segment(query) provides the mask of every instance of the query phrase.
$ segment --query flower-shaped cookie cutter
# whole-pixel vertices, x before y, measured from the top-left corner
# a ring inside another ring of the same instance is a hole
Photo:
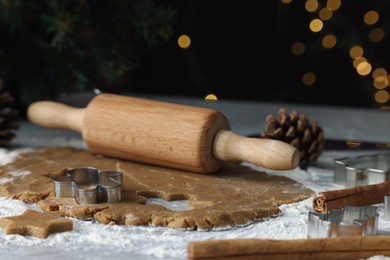
[[[333,209],[328,212],[330,213],[319,213],[310,211],[308,215],[308,229],[307,234],[308,238],[329,238],[334,237],[357,236],[367,236],[376,235],[378,231],[378,223],[379,215],[377,212],[377,206],[365,206],[361,207],[357,206],[346,206],[341,209]]]
[[[123,174],[121,171],[114,170],[106,171],[99,171],[98,169],[90,167],[84,168],[75,168],[68,171],[65,176],[58,177],[54,181],[54,197],[74,197],[78,204],[93,204],[105,202],[117,203],[121,201]]]
[[[389,180],[390,180],[390,153],[385,153],[381,154],[376,154],[364,155],[353,157],[346,157],[334,160],[334,167],[335,173],[334,178],[334,182],[338,184],[343,185],[347,188],[358,186],[376,184]]]

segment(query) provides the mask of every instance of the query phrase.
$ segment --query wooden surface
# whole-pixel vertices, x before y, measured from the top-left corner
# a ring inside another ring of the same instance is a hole
[[[263,167],[278,170],[288,170],[293,169],[299,164],[299,154],[295,148],[283,142],[272,140],[258,140],[237,135],[230,131],[230,123],[224,114],[218,110],[159,101],[111,94],[100,94],[91,100],[85,110],[67,107],[46,102],[41,102],[34,103],[29,107],[28,116],[33,123],[45,127],[63,128],[81,131],[84,141],[91,152],[117,158],[125,159],[201,173],[213,173],[221,167],[222,161],[247,161]],[[67,119],[63,121],[59,120],[59,115]]]

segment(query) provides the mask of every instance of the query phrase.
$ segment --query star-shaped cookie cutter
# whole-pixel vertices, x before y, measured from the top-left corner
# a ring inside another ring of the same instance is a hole
[[[98,169],[90,167],[83,168],[75,168],[68,171],[65,176],[58,177],[54,181],[54,197],[74,197],[78,204],[93,204],[105,202],[117,203],[121,201],[122,186],[123,178],[123,173],[117,170],[105,171],[99,171]]]
[[[376,184],[386,181],[390,180],[390,153],[385,153],[379,154],[362,155],[354,157],[346,157],[334,160],[334,167],[335,173],[334,178],[334,182],[338,184],[343,185],[347,188],[358,186]]]
[[[341,209],[333,209],[328,212],[330,213],[319,213],[310,211],[308,215],[308,229],[307,234],[308,238],[329,238],[334,237],[357,236],[367,236],[376,235],[378,231],[378,221],[379,215],[377,212],[377,206],[345,206]]]

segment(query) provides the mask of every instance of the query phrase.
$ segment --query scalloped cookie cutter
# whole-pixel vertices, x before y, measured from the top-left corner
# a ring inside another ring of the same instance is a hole
[[[330,210],[329,213],[319,213],[310,211],[308,215],[308,238],[328,238],[335,237],[358,236],[367,236],[376,235],[378,231],[378,223],[379,215],[377,212],[377,206],[366,206],[362,207],[356,206],[344,206],[341,210],[335,209]]]
[[[105,202],[110,202],[115,203],[121,201],[123,174],[121,171],[114,170],[108,171],[99,171],[98,169],[90,167],[84,168],[75,168],[67,172],[65,176],[58,177],[54,181],[54,197],[74,197],[78,204],[93,204]]]
[[[334,178],[334,182],[341,185],[345,185],[346,188],[365,185],[376,184],[389,180],[390,180],[390,153],[382,153],[384,154],[379,154],[363,155],[355,157],[346,157],[334,160],[334,167],[335,173]]]

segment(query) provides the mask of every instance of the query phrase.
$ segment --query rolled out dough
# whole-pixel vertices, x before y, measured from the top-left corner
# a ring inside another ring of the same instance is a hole
[[[227,229],[277,216],[280,212],[279,205],[296,202],[314,195],[313,191],[286,177],[268,175],[264,172],[257,171],[248,166],[227,163],[221,170],[212,174],[205,175],[99,156],[94,155],[87,151],[66,147],[48,148],[23,153],[13,162],[0,167],[0,178],[9,178],[10,181],[0,184],[0,196],[18,199],[28,203],[37,203],[43,211],[62,211],[67,216],[82,219],[93,219],[106,224],[145,225],[160,226],[179,229],[204,230]],[[53,198],[53,179],[66,173],[66,171],[78,167],[94,167],[100,170],[108,170],[117,169],[123,171],[123,177],[124,187],[122,195],[122,202],[84,205],[78,205],[73,198]],[[190,210],[176,211],[160,205],[146,203],[146,198],[160,198],[168,201],[181,200],[187,200]],[[18,176],[17,172],[25,172]]]

